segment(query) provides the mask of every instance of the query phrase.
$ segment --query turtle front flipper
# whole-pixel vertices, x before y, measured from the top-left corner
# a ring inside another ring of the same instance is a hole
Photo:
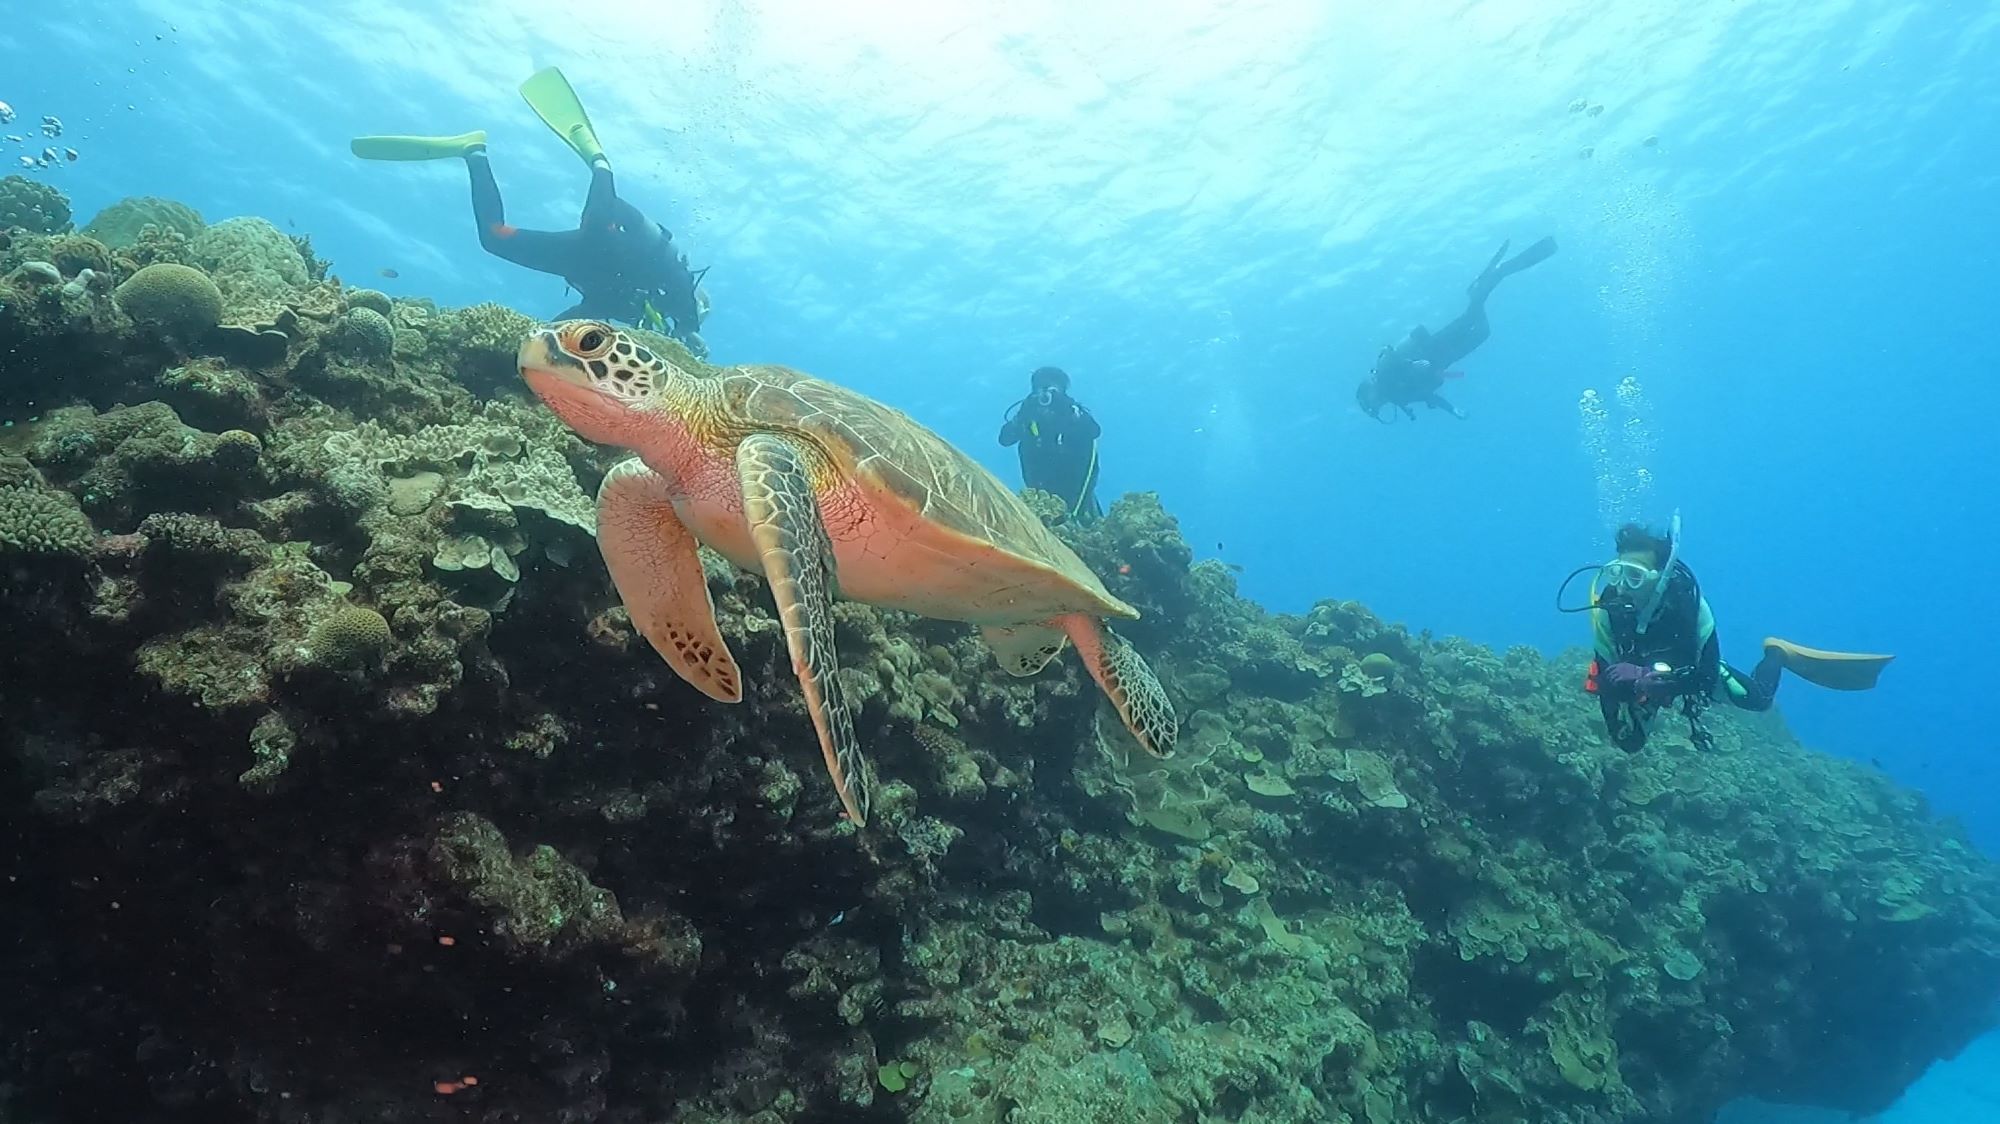
[[[682,678],[719,702],[741,701],[741,673],[718,629],[695,537],[677,516],[666,480],[635,458],[616,465],[606,475],[598,491],[598,542],[612,580],[637,629]]]
[[[1171,755],[1178,736],[1178,720],[1159,680],[1136,650],[1107,630],[1099,619],[1074,613],[1049,622],[1052,627],[1061,627],[1075,644],[1089,672],[1112,703],[1125,725],[1145,750],[1161,758]]]
[[[1023,677],[1035,675],[1061,652],[1065,642],[1064,634],[1056,629],[1040,625],[1020,625],[1016,626],[988,626],[981,629],[982,636],[1003,669],[1012,676]]]
[[[838,675],[832,614],[835,557],[800,450],[789,440],[767,432],[747,436],[737,448],[736,463],[748,526],[776,604],[794,666],[831,777],[847,814],[858,825],[865,824],[868,802],[866,767]]]

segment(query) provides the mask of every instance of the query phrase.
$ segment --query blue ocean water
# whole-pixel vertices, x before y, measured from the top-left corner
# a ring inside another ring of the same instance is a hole
[[[82,0],[15,6],[0,23],[0,95],[28,120],[59,114],[80,159],[45,171],[88,214],[130,193],[177,197],[210,218],[260,214],[311,238],[348,280],[455,304],[495,299],[546,316],[571,303],[559,283],[483,256],[475,241],[461,166],[362,164],[345,147],[357,133],[485,130],[515,224],[572,226],[586,177],[514,92],[532,69],[562,65],[590,108],[628,198],[668,226],[707,275],[715,310],[703,333],[720,361],[784,361],[897,403],[1014,479],[993,431],[1036,365],[1062,365],[1104,425],[1104,494],[1156,489],[1202,552],[1241,566],[1245,591],[1280,610],[1348,597],[1414,627],[1552,651],[1586,641],[1581,621],[1552,609],[1562,574],[1606,555],[1615,518],[1684,516],[1687,553],[1719,615],[1726,656],[1748,664],[1762,635],[1900,655],[1877,691],[1858,696],[1787,687],[1781,709],[1806,742],[1878,764],[2000,848],[1996,747],[1981,641],[2000,628],[1984,569],[1996,546],[1995,386],[1985,354],[2000,230],[1993,217],[2000,11],[1991,4],[1585,0],[1396,3],[686,3]],[[1351,397],[1380,346],[1457,315],[1467,283],[1504,239],[1518,248],[1545,234],[1561,243],[1556,258],[1504,283],[1489,305],[1495,333],[1447,392],[1468,414],[1380,426]],[[1984,1046],[1886,1117],[1900,1122],[1991,1116],[1993,1049]],[[1603,445],[1578,402],[1589,389],[1609,415]]]

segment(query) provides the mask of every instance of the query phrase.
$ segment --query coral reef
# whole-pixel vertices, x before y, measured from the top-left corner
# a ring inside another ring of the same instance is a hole
[[[198,212],[179,202],[150,196],[127,197],[101,209],[81,231],[114,251],[136,247],[146,237],[149,226],[159,232],[176,234],[185,240],[195,239],[206,226]]]
[[[50,185],[18,175],[10,175],[0,179],[0,232],[10,228],[19,228],[34,234],[55,234],[67,232],[71,227],[71,211],[67,200],[59,190]]]
[[[1739,1095],[1870,1112],[1990,1023],[2000,988],[2000,871],[1877,772],[1799,747],[1776,720],[1719,715],[1713,753],[1664,731],[1636,756],[1607,746],[1578,684],[1583,661],[1414,635],[1347,601],[1278,617],[1237,596],[1229,569],[1193,555],[1157,499],[1128,495],[1088,526],[1050,522],[1144,619],[1123,625],[1186,711],[1181,752],[1164,762],[1137,751],[1073,659],[1015,681],[966,628],[843,603],[835,616],[843,680],[881,779],[865,832],[838,817],[763,579],[705,557],[707,589],[746,682],[742,705],[716,705],[679,681],[635,633],[597,557],[590,497],[613,457],[579,442],[514,386],[513,349],[531,321],[496,305],[449,311],[313,278],[295,243],[256,219],[185,232],[151,204],[131,209],[98,284],[64,272],[41,234],[0,256],[0,741],[0,907],[12,936],[0,964],[0,1115],[12,1119],[332,1121],[529,1120],[566,1124],[1246,1122],[1696,1124]],[[209,339],[192,354],[160,343],[131,287],[170,225],[185,262],[214,277],[224,322],[267,340],[252,357]]]

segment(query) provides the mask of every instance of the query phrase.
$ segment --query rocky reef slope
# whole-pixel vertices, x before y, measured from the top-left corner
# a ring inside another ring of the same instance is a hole
[[[749,682],[741,706],[719,706],[680,683],[632,631],[596,557],[589,497],[611,458],[573,438],[516,388],[511,354],[528,321],[496,306],[449,311],[343,285],[303,246],[256,218],[209,224],[178,203],[132,199],[69,234],[68,208],[2,180],[0,278],[0,1118],[18,1121],[526,1121],[570,1124],[1252,1122],[1696,1123],[1739,1094],[1869,1111],[1988,1025],[2000,987],[2000,877],[1955,831],[1874,771],[1803,750],[1774,722],[1721,721],[1712,755],[1666,735],[1635,757],[1606,746],[1576,688],[1580,664],[1410,634],[1347,602],[1276,617],[1237,597],[1228,570],[1192,556],[1156,501],[1128,496],[1096,527],[1058,529],[1144,618],[1123,630],[1158,667],[1184,713],[1183,753],[1164,763],[1135,752],[1071,658],[1029,681],[1007,679],[966,629],[843,604],[838,643],[860,730],[882,777],[876,822],[860,833],[839,819],[760,578],[709,566],[720,622]]]

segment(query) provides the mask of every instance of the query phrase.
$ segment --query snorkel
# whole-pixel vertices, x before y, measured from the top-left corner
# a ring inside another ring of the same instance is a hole
[[[1665,597],[1678,556],[1681,539],[1682,522],[1680,513],[1677,508],[1670,523],[1668,555],[1659,569],[1652,591],[1636,619],[1637,634],[1643,636],[1656,619]]]

